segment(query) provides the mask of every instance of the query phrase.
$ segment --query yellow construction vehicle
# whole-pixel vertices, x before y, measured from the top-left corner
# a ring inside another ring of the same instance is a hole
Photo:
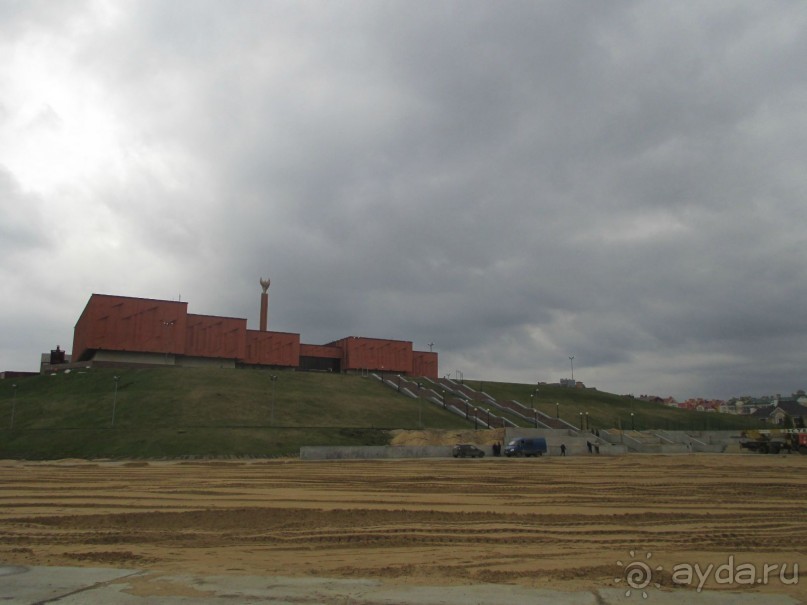
[[[739,447],[765,454],[777,454],[783,451],[788,453],[795,452],[807,455],[807,428],[795,428],[791,429],[757,429],[745,431],[741,434]]]

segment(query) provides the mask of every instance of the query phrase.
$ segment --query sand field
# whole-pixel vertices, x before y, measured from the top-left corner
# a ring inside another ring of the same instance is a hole
[[[773,592],[806,598],[807,577],[793,575],[794,564],[807,574],[807,456],[716,455],[696,454],[473,460],[440,459],[306,462],[297,460],[155,461],[116,462],[68,460],[49,462],[0,461],[0,562],[22,565],[108,566],[191,573],[369,578],[428,585],[486,583],[572,590],[625,586],[627,565],[640,560],[654,570],[650,590],[694,590],[698,582],[676,586],[673,572],[683,565],[749,567],[759,570],[753,587],[746,576],[730,584],[709,576],[704,588]],[[784,582],[776,572],[760,583],[764,565],[787,565]]]

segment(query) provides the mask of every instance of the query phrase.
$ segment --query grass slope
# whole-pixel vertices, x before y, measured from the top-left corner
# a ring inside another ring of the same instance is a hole
[[[372,445],[389,443],[388,429],[420,427],[439,428],[467,428],[470,423],[431,404],[413,400],[381,385],[377,380],[352,375],[248,370],[170,368],[158,369],[93,369],[85,371],[0,381],[0,457],[42,459],[73,457],[100,457],[257,456],[298,454],[300,445]]]
[[[389,429],[426,427],[436,429],[467,429],[474,424],[433,405],[406,397],[373,379],[352,375],[256,370],[169,368],[155,369],[96,369],[0,381],[0,458],[52,459],[57,458],[149,458],[195,456],[271,456],[297,454],[301,445],[377,445],[389,443]],[[751,425],[747,418],[709,413],[688,412],[589,389],[570,389],[541,385],[535,394],[535,385],[465,381],[499,399],[514,399],[555,416],[557,410],[562,418],[579,427],[580,413],[588,414],[588,428],[622,428],[713,429],[745,428]]]
[[[483,390],[498,400],[516,400],[528,407],[533,406],[542,412],[553,417],[558,416],[578,428],[583,427],[592,429],[615,428],[643,430],[652,429],[677,430],[734,430],[760,426],[759,421],[743,416],[684,410],[639,400],[631,397],[600,392],[595,389],[581,389],[544,385],[503,383],[471,380],[465,383],[473,388]]]

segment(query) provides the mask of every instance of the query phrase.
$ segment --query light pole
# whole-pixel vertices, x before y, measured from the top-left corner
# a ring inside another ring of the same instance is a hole
[[[589,430],[590,428],[589,413],[587,412],[585,412],[585,418],[586,430]]]
[[[117,375],[113,377],[114,383],[113,406],[111,424],[111,428],[114,427],[115,418],[116,412],[116,402],[118,386],[119,377]]]
[[[531,409],[534,409],[534,393],[531,393],[530,396]]]
[[[583,428],[583,412],[579,412],[580,422],[580,429],[582,432]]]
[[[631,419],[631,430],[634,431],[635,431],[635,424],[634,413],[632,412],[630,413]]]
[[[574,381],[573,366],[574,355],[570,356],[569,356],[571,367],[571,380]]]
[[[160,322],[165,329],[164,334],[169,335],[169,329],[175,325],[175,320],[166,321],[165,319]],[[165,357],[165,362],[167,366],[168,360],[169,351],[171,347],[171,342],[167,342],[166,344]]]
[[[270,411],[270,425],[274,427],[274,419],[275,399],[275,395],[276,391],[275,388],[276,382],[278,378],[276,375],[270,375],[270,379],[272,386],[272,395]]]
[[[559,419],[559,402],[556,402],[556,418]]]
[[[12,403],[12,411],[11,416],[10,431],[13,431],[14,425],[15,414],[16,404],[16,395],[17,385],[12,383],[13,394]]]

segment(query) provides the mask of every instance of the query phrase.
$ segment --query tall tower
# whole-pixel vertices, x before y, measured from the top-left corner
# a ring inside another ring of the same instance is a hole
[[[270,285],[270,279],[260,278],[260,284],[262,288],[260,311],[260,331],[264,332],[267,331],[268,325],[268,289]]]

